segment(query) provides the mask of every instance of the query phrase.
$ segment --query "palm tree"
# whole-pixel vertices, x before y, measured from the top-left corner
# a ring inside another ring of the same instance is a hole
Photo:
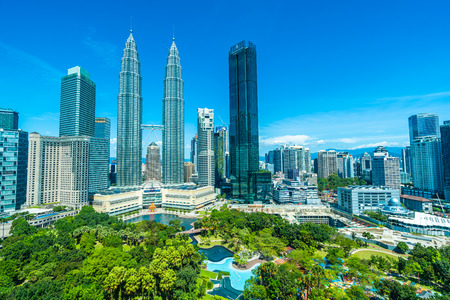
[[[318,265],[314,265],[312,268],[311,272],[313,276],[317,282],[317,287],[319,290],[320,286],[321,280],[325,275],[325,271],[322,267]]]
[[[308,299],[308,296],[311,290],[315,285],[315,283],[314,278],[310,275],[312,274],[307,274],[309,275],[304,275],[302,279],[302,282],[305,288],[306,292],[306,299]]]

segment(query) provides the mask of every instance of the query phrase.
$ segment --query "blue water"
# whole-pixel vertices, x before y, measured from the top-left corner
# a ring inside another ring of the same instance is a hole
[[[39,219],[55,215],[59,214],[57,213],[50,213],[52,214],[43,215],[35,217],[34,219]]]
[[[253,275],[252,270],[258,267],[261,264],[257,264],[251,268],[247,270],[239,270],[235,269],[232,265],[233,258],[229,257],[219,262],[214,262],[208,261],[206,262],[207,270],[212,271],[225,271],[230,272],[231,286],[235,289],[240,291],[244,291],[245,281],[248,280]]]
[[[176,215],[168,214],[154,214],[152,215],[146,215],[140,216],[127,220],[126,223],[132,223],[139,222],[145,220],[152,220],[165,225],[169,225],[169,221],[178,219],[181,221],[180,226],[184,226],[186,231],[192,228],[191,223],[195,222],[198,218],[180,218]]]
[[[199,252],[204,254],[208,259],[209,261],[214,262],[219,262],[229,257],[233,257],[233,252],[222,246],[218,245],[207,249],[202,249],[204,248],[199,249]]]

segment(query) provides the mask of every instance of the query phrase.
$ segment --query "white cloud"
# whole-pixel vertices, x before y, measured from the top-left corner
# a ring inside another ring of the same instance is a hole
[[[281,136],[268,138],[261,137],[260,140],[260,144],[266,146],[277,145],[290,144],[307,145],[314,140],[314,139],[309,136],[305,135],[283,135],[285,136]]]
[[[113,138],[111,139],[110,140],[110,144],[117,144],[117,138]]]
[[[363,144],[361,145],[349,148],[349,150],[355,150],[365,148],[375,148],[379,146],[392,147],[397,147],[404,146],[397,142],[393,142],[381,141],[383,142],[373,143]]]
[[[41,59],[33,55],[18,49],[10,46],[4,43],[0,42],[0,50],[3,50],[5,53],[0,52],[3,57],[5,56],[10,58],[19,64],[30,65],[34,66],[36,68],[28,68],[29,70],[33,69],[39,72],[39,76],[44,77],[49,80],[60,82],[60,78],[65,74],[48,63]]]
[[[115,66],[117,63],[117,59],[116,55],[117,49],[116,45],[113,44],[108,42],[93,40],[90,36],[85,39],[83,43],[93,50],[95,54],[103,59],[110,66]]]

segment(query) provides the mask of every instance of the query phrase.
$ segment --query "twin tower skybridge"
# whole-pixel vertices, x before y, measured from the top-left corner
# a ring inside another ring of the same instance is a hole
[[[144,141],[143,147],[145,146],[151,134],[153,133],[155,137],[157,142],[159,142],[158,138],[155,132],[156,131],[163,131],[164,129],[164,125],[153,125],[141,124],[141,130],[150,130],[150,131],[148,135],[145,142]]]

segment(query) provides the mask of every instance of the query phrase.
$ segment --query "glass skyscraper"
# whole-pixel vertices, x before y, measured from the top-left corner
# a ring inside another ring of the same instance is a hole
[[[163,109],[163,123],[164,129],[163,133],[162,158],[162,176],[164,184],[180,184],[184,182],[184,105],[183,90],[182,69],[180,63],[179,53],[174,40],[173,40],[167,60],[167,64],[165,68],[164,88]]]
[[[90,74],[82,68],[78,66],[68,70],[68,75],[64,76],[61,81],[60,121],[59,130],[59,136],[94,136],[95,106],[95,95],[96,85],[90,78]]]
[[[441,135],[442,155],[444,175],[444,195],[446,200],[449,201],[450,199],[450,121],[444,121],[444,123],[440,128]]]
[[[438,114],[432,113],[423,113],[415,115],[409,117],[410,147],[411,170],[414,186],[422,190],[437,191],[443,191],[443,176],[441,146],[439,122]]]
[[[230,131],[229,135],[230,149],[230,176],[232,188],[232,197],[238,199],[243,200],[248,203],[252,203],[255,199],[256,193],[256,183],[254,174],[259,171],[259,148],[258,115],[257,80],[256,47],[253,43],[243,41],[233,46],[232,46],[229,52],[229,84],[230,106]]]
[[[411,157],[413,173],[413,179],[414,187],[425,190],[436,192],[441,192],[444,190],[443,185],[444,185],[443,174],[441,139],[435,136],[424,136],[426,137],[417,138],[413,140],[410,147],[411,149]]]
[[[10,109],[4,109],[0,108],[0,128],[6,129],[8,130],[12,129],[13,130],[17,130],[18,128],[18,112],[15,111]]]
[[[110,139],[110,119],[103,117],[98,117],[96,118],[95,119],[95,137],[98,138]]]
[[[432,113],[424,113],[420,114],[409,116],[409,123],[410,141],[412,142],[414,139],[427,136],[433,136],[440,137],[439,126],[439,119],[438,114]]]
[[[20,209],[21,205],[25,203],[26,199],[27,181],[28,144],[28,133],[21,130],[6,129],[0,128],[0,214]]]
[[[142,78],[140,74],[140,65],[139,58],[135,41],[131,32],[126,42],[121,63],[121,71],[119,77],[118,116],[117,145],[117,186],[127,186],[140,185],[142,182],[142,175],[141,171],[142,161],[142,133],[141,129],[142,119]]]

